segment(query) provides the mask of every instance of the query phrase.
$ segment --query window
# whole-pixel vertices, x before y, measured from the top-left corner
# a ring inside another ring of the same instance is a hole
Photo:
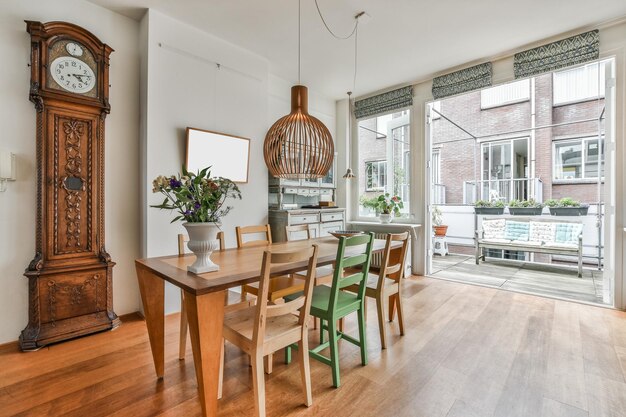
[[[506,105],[527,101],[530,99],[530,80],[526,79],[522,80],[493,87],[481,90],[481,109],[486,109]]]
[[[579,67],[558,72],[553,73],[553,104],[557,105],[595,99],[604,97],[605,91],[605,65],[607,61],[603,61],[587,64]]]
[[[380,194],[387,193],[400,197],[403,203],[402,216],[407,216],[409,212],[410,186],[410,162],[411,158],[410,147],[410,110],[406,109],[389,114],[358,120],[358,170],[357,174],[359,198],[360,202],[358,212],[360,217],[375,217],[376,213],[372,203]]]
[[[366,162],[366,191],[384,191],[386,185],[386,179],[387,161],[382,160],[380,161],[372,161]]]
[[[431,120],[435,120],[440,118],[442,116],[438,113],[441,113],[441,101],[439,100],[435,101],[428,104],[430,112],[429,112]]]
[[[482,164],[481,168],[482,178],[480,192],[480,199],[486,200],[499,199],[507,202],[513,199],[523,200],[528,198],[528,180],[527,176],[528,156],[528,137],[510,140],[482,143]]]
[[[569,140],[554,141],[554,180],[574,180],[597,179],[598,175],[598,161],[599,153],[601,156],[600,167],[601,177],[604,173],[603,142],[600,147],[597,137]]]

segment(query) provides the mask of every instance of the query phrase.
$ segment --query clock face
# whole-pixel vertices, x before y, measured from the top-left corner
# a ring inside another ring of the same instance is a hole
[[[74,42],[68,42],[66,45],[66,49],[69,54],[76,57],[79,57],[83,55],[83,49],[81,46]]]
[[[66,56],[57,58],[51,63],[50,72],[52,77],[60,87],[67,91],[75,93],[86,93],[92,90],[96,84],[96,77],[91,67],[81,60],[74,57]],[[68,52],[70,47],[68,43]]]

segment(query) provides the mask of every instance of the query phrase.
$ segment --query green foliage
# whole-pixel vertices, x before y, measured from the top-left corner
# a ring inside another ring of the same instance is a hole
[[[182,220],[193,223],[204,222],[212,222],[216,223],[233,208],[229,206],[224,207],[224,203],[227,198],[242,199],[238,186],[229,179],[210,176],[210,167],[205,168],[194,174],[190,172],[183,166],[182,175],[166,177],[158,176],[153,182],[153,193],[161,192],[165,197],[162,203],[150,207],[169,210],[177,210],[179,214],[172,221]]]
[[[492,207],[500,208],[504,208],[505,206],[505,205],[504,201],[500,200],[496,200],[498,201],[492,202]]]
[[[492,205],[490,201],[486,200],[477,200],[475,203],[475,207],[480,207],[478,208],[487,207],[492,207]]]
[[[514,199],[509,202],[508,206],[514,208],[542,208],[543,206],[542,204],[538,202],[533,199],[523,200],[516,200]]]
[[[369,208],[375,211],[378,211],[378,199],[377,197],[373,197],[369,198],[365,195],[361,195],[360,200],[359,198],[360,205],[364,207],[365,208]]]
[[[559,200],[554,199],[550,199],[545,202],[545,206],[554,208],[559,207],[580,207],[581,203],[580,202],[569,197],[565,197]]]
[[[580,202],[573,199],[569,197],[563,197],[559,202],[559,206],[562,207],[578,207],[580,206]]]
[[[440,226],[443,224],[443,220],[442,213],[439,207],[437,206],[433,206],[431,212],[432,222],[434,226]]]
[[[389,214],[394,213],[395,215],[399,215],[400,211],[403,207],[403,203],[401,199],[397,196],[392,196],[391,197],[389,193],[385,193],[378,196],[377,201],[378,199],[378,207],[379,211],[383,214]]]

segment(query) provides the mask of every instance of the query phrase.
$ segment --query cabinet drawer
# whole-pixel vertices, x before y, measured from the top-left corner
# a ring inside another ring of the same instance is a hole
[[[333,190],[331,189],[320,189],[319,191],[320,195],[333,195]]]
[[[289,188],[285,187],[283,190],[283,193],[286,194],[296,194],[298,193],[298,189],[296,188]]]
[[[290,218],[290,222],[288,222],[292,225],[302,224],[317,223],[319,222],[319,215],[317,214],[302,214],[300,215],[291,215]]]
[[[310,189],[308,191],[310,196],[311,195],[318,195],[320,194],[320,190],[318,189]]]
[[[322,213],[321,216],[321,221],[323,222],[338,221],[343,221],[344,219],[344,213],[342,212],[334,212],[330,213]]]
[[[339,221],[340,222],[336,222],[322,223],[320,226],[320,237],[322,237],[329,236],[331,231],[332,232],[337,230],[341,230],[345,227],[344,226],[343,222]]]

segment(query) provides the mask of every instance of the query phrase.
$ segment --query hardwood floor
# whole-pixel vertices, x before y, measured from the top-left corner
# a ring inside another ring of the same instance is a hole
[[[266,377],[267,411],[269,416],[334,416],[517,417],[575,417],[626,416],[626,314],[622,312],[430,278],[412,277],[404,282],[406,336],[400,338],[396,322],[388,325],[388,349],[381,351],[374,303],[369,303],[368,337],[369,365],[361,367],[358,347],[340,341],[342,386],[338,389],[332,389],[330,367],[311,360],[313,406],[307,409],[302,404],[298,364],[284,365],[282,353],[274,355],[274,372]],[[185,361],[178,361],[178,314],[166,318],[165,379],[156,380],[145,324],[137,315],[125,317],[119,329],[48,347],[37,352],[21,353],[12,345],[0,347],[0,416],[200,416],[190,343]],[[219,404],[219,416],[254,415],[251,371],[247,359],[232,345],[227,345],[223,398]],[[346,321],[347,331],[356,331],[356,319]],[[310,343],[317,343],[317,332],[311,332]]]

